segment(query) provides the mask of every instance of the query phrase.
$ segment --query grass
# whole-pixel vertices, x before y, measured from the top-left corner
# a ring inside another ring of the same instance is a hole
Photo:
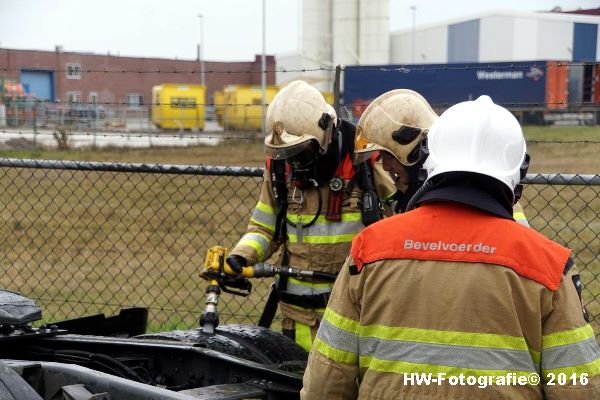
[[[217,244],[231,247],[244,232],[259,191],[260,178],[219,177],[0,168],[0,269],[0,285],[38,299],[44,310],[45,322],[99,312],[114,313],[122,306],[144,306],[150,309],[150,331],[195,327],[204,305],[204,282],[198,276],[207,248]],[[573,250],[584,281],[588,284],[584,295],[593,316],[600,314],[600,268],[597,259],[600,231],[598,187],[529,185],[525,190],[523,204],[533,227],[569,246]],[[264,163],[262,140],[227,140],[219,145],[182,148],[120,149],[69,151],[0,151],[0,157],[145,163],[222,165],[263,167]],[[591,139],[597,129],[584,127],[564,128],[525,128],[533,163],[530,172],[554,173],[558,172],[596,174],[600,169],[600,143],[563,143],[574,138]],[[255,289],[247,299],[224,294],[219,305],[222,323],[253,323],[257,321],[268,291],[268,281],[253,281]]]
[[[216,146],[207,146],[173,147],[163,148],[159,147],[138,149],[116,148],[72,150],[50,150],[46,149],[34,150],[0,150],[0,157],[7,158],[40,159],[117,162],[130,163],[147,163],[196,165],[201,164],[210,165],[249,166],[264,166],[265,158],[262,140],[251,139],[241,140],[226,140]]]
[[[523,128],[525,137],[529,141],[591,141],[600,142],[600,127],[596,126],[550,126],[546,127],[536,126],[527,126]]]
[[[572,250],[571,256],[574,260],[585,286],[583,295],[586,306],[591,315],[596,316],[600,315],[600,261],[597,256],[600,248],[600,219],[597,214],[600,209],[600,186],[529,185],[525,188],[522,203],[532,227]],[[592,323],[596,334],[600,334],[600,319],[596,318]]]
[[[167,148],[134,149],[112,148],[96,150],[68,150],[64,151],[48,150],[0,150],[0,157],[67,160],[170,164],[250,166],[264,167],[264,152],[262,139],[250,138],[225,140],[216,146],[202,146]],[[600,151],[600,127],[585,127],[581,126],[565,127],[540,127],[526,126],[524,130],[532,160],[530,172],[537,173],[554,173],[558,172],[596,174],[600,169],[600,159],[596,156]]]
[[[1,285],[40,300],[45,309],[46,320],[54,320],[103,311],[114,312],[121,305],[150,307],[153,327],[178,325],[184,327],[196,326],[204,301],[204,282],[198,277],[206,249],[215,244],[231,246],[244,231],[248,215],[255,204],[254,191],[258,189],[259,180],[255,178],[228,179],[219,177],[105,173],[100,172],[5,169],[0,177],[0,200],[4,206],[0,213]],[[229,307],[238,313],[251,314],[249,307],[236,305],[235,301]],[[240,190],[244,186],[250,186],[249,190]]]

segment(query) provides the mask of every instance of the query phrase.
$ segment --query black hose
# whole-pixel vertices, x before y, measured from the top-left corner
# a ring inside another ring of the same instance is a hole
[[[338,275],[333,274],[315,271],[312,272],[313,278],[329,281],[333,282],[336,280],[337,276]]]
[[[307,228],[314,224],[317,220],[322,210],[322,196],[320,188],[317,181],[313,179],[310,180],[313,182],[313,186],[317,192],[318,198],[318,206],[316,214],[315,214],[313,219],[307,224],[302,224],[301,227],[303,229]],[[289,225],[292,226],[296,227],[296,224],[295,224],[286,217],[286,220]]]
[[[337,275],[318,271],[306,270],[298,268],[291,267],[285,266],[281,266],[278,270],[278,274],[283,277],[288,278],[286,277],[306,278],[323,280],[333,282],[336,280]]]

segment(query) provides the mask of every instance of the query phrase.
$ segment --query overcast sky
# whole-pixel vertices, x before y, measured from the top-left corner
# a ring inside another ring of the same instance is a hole
[[[52,50],[59,44],[66,51],[75,51],[118,54],[124,56],[157,57],[187,59],[196,59],[197,45],[200,40],[200,19],[197,14],[203,14],[205,52],[204,57],[209,60],[249,60],[262,52],[262,0],[0,0],[0,47],[6,48]],[[520,11],[549,10],[558,5],[565,10],[600,7],[600,0],[390,0],[390,30],[410,28],[412,24],[411,6],[415,6],[416,25],[428,24],[489,10],[505,10]],[[298,28],[301,0],[266,0],[266,50],[269,55],[293,51],[299,48]]]

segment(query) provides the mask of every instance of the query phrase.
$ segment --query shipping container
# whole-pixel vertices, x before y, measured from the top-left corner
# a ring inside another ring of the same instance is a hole
[[[261,131],[262,119],[262,87],[255,85],[229,85],[224,88],[223,95],[222,111],[222,125],[226,130]],[[274,85],[266,85],[266,104],[270,103],[278,91],[278,87]]]
[[[179,130],[200,129],[204,129],[205,121],[205,86],[193,84],[178,84],[165,83],[153,87],[152,92],[152,110],[151,115],[152,123],[160,129],[175,129]]]
[[[354,118],[358,119],[370,101],[386,91],[399,88],[413,89],[423,95],[439,113],[457,102],[475,99],[481,95],[488,95],[497,103],[511,110],[522,122],[539,123],[549,120],[557,120],[549,114],[564,113],[580,113],[596,120],[600,114],[600,96],[598,92],[600,69],[598,63],[570,63],[566,61],[526,61],[522,62],[426,64],[414,65],[392,65],[346,66],[344,72],[344,84],[343,103],[347,108],[351,108]]]

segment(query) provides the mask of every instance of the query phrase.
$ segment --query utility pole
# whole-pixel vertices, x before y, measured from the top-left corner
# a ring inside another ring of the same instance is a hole
[[[416,6],[412,5],[410,8],[412,12],[412,31],[411,38],[412,42],[411,49],[411,63],[414,64],[415,62],[415,38],[416,18]]]
[[[263,137],[266,136],[266,123],[265,119],[266,115],[266,54],[266,0],[262,0],[262,44],[261,67],[262,70],[261,75],[262,96],[261,117],[261,124]]]
[[[199,51],[200,71],[200,75],[201,85],[205,85],[206,84],[205,80],[205,76],[204,53],[204,44],[203,21],[203,15],[198,13],[197,17],[199,18],[200,24],[200,38]]]

